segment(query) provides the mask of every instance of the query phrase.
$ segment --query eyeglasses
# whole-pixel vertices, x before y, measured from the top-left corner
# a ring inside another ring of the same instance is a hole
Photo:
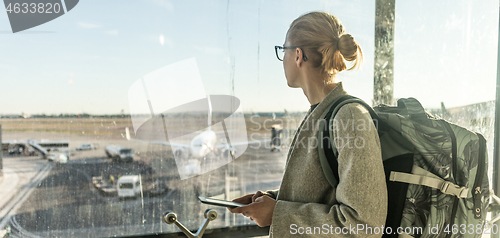
[[[292,49],[301,48],[298,46],[292,46],[288,47],[280,46],[275,46],[275,52],[278,59],[278,60],[283,61],[284,57],[284,50],[287,49]],[[304,61],[307,61],[307,57],[305,55],[303,50],[301,49],[302,50],[302,54]]]

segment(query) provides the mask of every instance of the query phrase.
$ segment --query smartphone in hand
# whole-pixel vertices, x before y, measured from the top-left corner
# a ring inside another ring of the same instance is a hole
[[[203,203],[213,205],[226,207],[233,208],[244,206],[248,205],[249,204],[245,204],[231,201],[215,199],[203,197],[198,197],[199,200]]]

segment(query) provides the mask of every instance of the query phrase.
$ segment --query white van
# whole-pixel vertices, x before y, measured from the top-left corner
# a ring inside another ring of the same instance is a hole
[[[132,197],[136,197],[140,195],[142,188],[142,186],[139,175],[126,175],[119,178],[117,184],[117,190],[118,196],[119,198]]]

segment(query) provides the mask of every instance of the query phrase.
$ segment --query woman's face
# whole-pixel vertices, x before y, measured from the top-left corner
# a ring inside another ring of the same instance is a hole
[[[296,53],[296,49],[284,49],[285,52],[283,60],[283,65],[284,71],[288,86],[294,88],[300,87],[298,83],[298,77],[296,63],[295,59]],[[284,47],[287,47],[292,46],[291,42],[287,39],[285,42]]]

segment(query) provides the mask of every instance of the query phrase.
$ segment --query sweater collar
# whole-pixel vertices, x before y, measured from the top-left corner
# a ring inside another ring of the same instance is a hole
[[[344,95],[345,95],[349,94],[344,90],[342,82],[339,82],[337,86],[312,110],[310,109],[308,113],[309,115],[310,113],[310,117],[316,118],[321,116],[324,111],[327,110],[333,101],[340,97]]]

